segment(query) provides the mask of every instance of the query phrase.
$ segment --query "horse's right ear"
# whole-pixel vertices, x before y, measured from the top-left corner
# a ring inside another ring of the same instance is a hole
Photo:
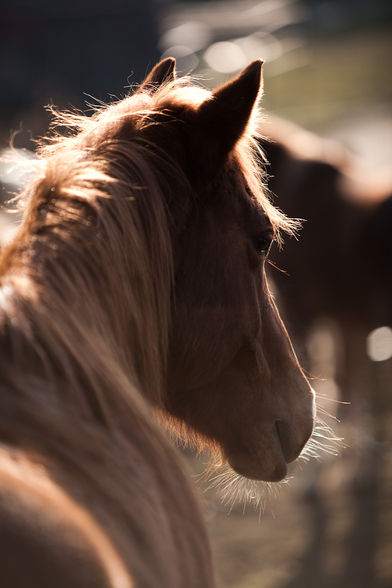
[[[157,64],[148,75],[140,86],[137,91],[140,92],[146,92],[151,94],[158,90],[161,85],[165,82],[169,82],[174,80],[176,76],[175,73],[175,68],[176,62],[174,58],[168,57]]]
[[[260,58],[251,63],[233,80],[215,90],[207,100],[201,104],[196,114],[196,127],[200,140],[203,144],[202,149],[204,156],[204,167],[209,168],[211,164],[218,165],[222,163],[240,138],[245,130],[262,89],[262,68],[263,62]]]

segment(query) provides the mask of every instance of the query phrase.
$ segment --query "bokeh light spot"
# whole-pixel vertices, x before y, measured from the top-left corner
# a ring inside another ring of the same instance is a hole
[[[392,356],[392,329],[386,326],[371,331],[367,338],[367,353],[370,359],[374,361],[384,361],[390,359]]]
[[[240,70],[247,65],[248,61],[247,57],[239,45],[233,42],[218,42],[211,45],[204,53],[204,58],[208,65],[214,70],[220,73],[232,73]]]

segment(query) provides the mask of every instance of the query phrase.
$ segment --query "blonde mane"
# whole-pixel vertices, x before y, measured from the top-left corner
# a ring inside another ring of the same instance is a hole
[[[149,125],[152,105],[148,94],[141,94],[98,111],[91,117],[59,113],[54,120],[55,134],[40,143],[35,178],[19,196],[24,218],[15,240],[0,254],[0,350],[1,440],[15,446],[20,480],[40,463],[35,482],[38,490],[42,473],[60,487],[64,487],[82,509],[80,526],[88,515],[84,496],[73,479],[83,480],[84,493],[93,495],[100,489],[93,513],[124,561],[134,558],[132,572],[147,586],[154,586],[154,572],[145,567],[145,545],[129,538],[129,529],[145,529],[152,554],[147,557],[153,570],[167,566],[161,585],[177,587],[182,568],[192,570],[195,577],[201,568],[207,586],[212,575],[208,541],[195,500],[173,450],[151,418],[148,400],[159,407],[162,399],[168,341],[173,273],[169,216],[162,193],[169,195],[180,186],[189,191],[185,178],[164,153],[152,152],[148,145],[121,137],[125,125]],[[192,555],[185,545],[177,545],[177,560],[167,567],[174,529],[184,528],[184,517],[189,515],[188,535],[192,535],[196,552]],[[149,520],[150,504],[160,504],[161,486],[167,487],[165,501]],[[133,482],[136,463],[142,463],[139,488]],[[159,174],[159,167],[165,166],[166,176]],[[8,461],[0,461],[0,468],[6,469]],[[160,536],[154,536],[154,528],[160,528]],[[167,181],[174,176],[174,187]]]

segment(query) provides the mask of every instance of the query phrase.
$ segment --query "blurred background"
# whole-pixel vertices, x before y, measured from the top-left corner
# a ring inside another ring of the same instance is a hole
[[[274,293],[304,367],[318,393],[322,417],[344,441],[337,457],[334,442],[331,451],[320,452],[320,459],[299,466],[291,483],[268,491],[261,505],[223,504],[218,493],[198,476],[207,460],[186,455],[205,506],[220,586],[242,588],[387,588],[392,586],[392,177],[392,2],[386,0],[212,0],[179,2],[160,0],[91,0],[62,2],[14,0],[0,4],[0,150],[6,155],[11,140],[25,157],[34,157],[34,139],[46,131],[49,120],[43,104],[89,109],[89,103],[120,97],[141,80],[159,58],[171,55],[177,58],[179,73],[194,73],[207,88],[228,80],[257,56],[265,60],[262,134],[273,139],[260,141],[270,165],[266,167],[275,204],[290,215],[306,219],[298,241],[288,240],[283,251],[273,250],[269,273]],[[1,202],[26,181],[11,165],[0,163]],[[0,241],[5,244],[16,230],[18,218],[0,210]]]

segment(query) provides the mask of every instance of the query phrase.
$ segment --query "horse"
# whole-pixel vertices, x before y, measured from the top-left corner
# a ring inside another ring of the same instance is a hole
[[[319,320],[328,320],[338,335],[338,354],[337,377],[341,399],[354,405],[348,408],[348,413],[357,413],[356,406],[363,408],[364,401],[370,407],[375,403],[373,390],[377,387],[366,347],[366,339],[370,331],[385,326],[392,327],[392,284],[390,266],[392,247],[390,228],[392,221],[392,178],[385,173],[366,171],[363,164],[336,142],[320,138],[286,121],[272,117],[262,128],[265,136],[259,141],[268,162],[268,187],[275,196],[277,204],[286,214],[304,219],[300,241],[288,240],[282,250],[274,252],[274,260],[284,272],[274,272],[272,277],[277,286],[278,296],[284,318],[293,336],[302,365],[310,369],[306,343],[312,330]]]
[[[106,106],[98,106],[92,115],[57,112],[51,132],[38,149],[37,173],[20,196],[24,212],[22,224],[14,240],[3,250],[0,262],[0,546],[1,583],[14,588],[37,587],[212,587],[214,583],[209,543],[199,507],[180,459],[162,427],[201,448],[208,447],[240,475],[253,480],[278,481],[286,476],[287,464],[296,459],[312,434],[315,415],[313,392],[300,366],[267,285],[265,265],[272,242],[295,230],[295,223],[273,207],[264,193],[256,152],[257,100],[261,90],[262,61],[256,59],[233,80],[211,92],[175,75],[175,61],[171,57],[157,64],[136,92]]]

